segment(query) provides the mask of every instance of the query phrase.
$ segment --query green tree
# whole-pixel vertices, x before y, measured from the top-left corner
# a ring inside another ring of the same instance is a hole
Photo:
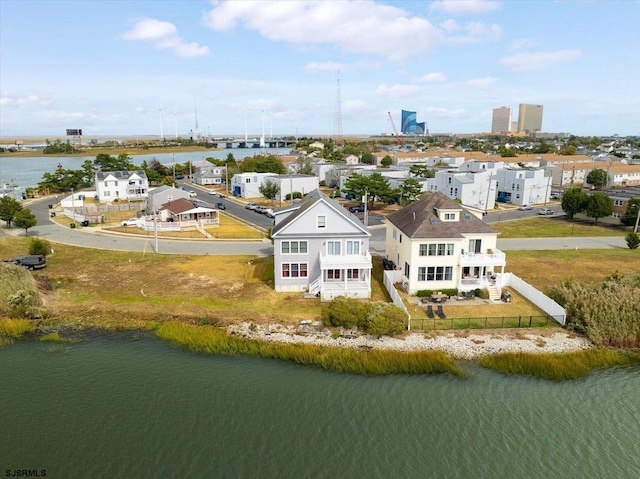
[[[258,156],[245,158],[240,164],[239,171],[243,173],[248,172],[267,173],[286,174],[286,169],[277,157],[272,155],[268,155],[266,156]]]
[[[5,221],[7,226],[10,226],[16,215],[23,207],[19,202],[12,197],[8,196],[0,197],[0,220]]]
[[[422,185],[416,179],[412,178],[408,178],[399,186],[398,190],[399,201],[401,205],[406,205],[411,203],[417,200],[419,196],[422,192]]]
[[[411,165],[409,169],[410,174],[415,177],[428,178],[434,178],[434,171],[426,165],[416,164],[418,165]]]
[[[586,208],[586,213],[589,217],[593,217],[596,222],[600,218],[612,215],[613,209],[613,204],[611,200],[608,196],[603,193],[599,192],[595,192],[589,197]]]
[[[123,153],[116,157],[103,153],[97,155],[93,163],[95,167],[101,171],[126,171],[135,168],[134,164],[132,162],[132,158],[125,153]]]
[[[91,160],[85,160],[81,167],[83,174],[82,176],[83,182],[86,186],[93,184],[95,178],[96,168]]]
[[[590,171],[587,176],[586,181],[589,184],[601,189],[603,187],[607,184],[608,178],[608,174],[606,170],[599,168]]]
[[[626,226],[634,226],[637,220],[638,213],[640,209],[640,198],[630,198],[627,204],[627,208],[625,214],[621,218],[621,223]]]
[[[367,177],[354,173],[345,182],[343,191],[350,194],[356,198],[364,197],[366,193],[368,200],[367,208],[371,210],[376,200],[386,202],[392,197],[394,193],[389,184],[388,180],[379,173],[374,173]]]
[[[403,310],[391,303],[386,303],[382,301],[377,301],[370,306],[365,324],[365,328],[368,333],[375,337],[379,337],[384,335],[389,336],[394,336],[403,332],[406,328],[407,316]]]
[[[25,236],[29,235],[28,234],[28,229],[36,225],[37,221],[35,215],[27,208],[22,208],[16,212],[13,221],[14,225],[25,230]]]
[[[576,146],[572,145],[566,145],[558,151],[558,155],[569,156],[575,155],[577,151],[577,150]]]
[[[563,210],[568,218],[571,219],[577,214],[585,210],[589,199],[588,195],[579,187],[575,187],[567,190],[563,195],[561,205]]]
[[[313,166],[310,158],[306,157],[300,157],[295,161],[296,170],[297,174],[308,175],[312,176],[314,174],[313,170]]]
[[[35,237],[31,239],[29,246],[29,255],[48,255],[51,251],[51,247],[49,242],[45,240]]]
[[[370,165],[374,164],[374,155],[370,152],[364,152],[361,157],[360,160],[361,163]]]
[[[625,240],[627,244],[630,249],[637,249],[640,245],[640,234],[637,233],[632,231],[630,231],[625,235]]]
[[[264,183],[259,186],[259,191],[263,196],[271,201],[271,204],[273,204],[273,201],[280,192],[280,188],[278,184],[267,179]]]

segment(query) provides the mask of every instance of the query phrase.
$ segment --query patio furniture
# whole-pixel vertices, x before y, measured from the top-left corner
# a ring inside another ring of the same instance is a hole
[[[428,305],[426,311],[428,318],[433,319],[435,318],[432,305]]]
[[[442,305],[438,305],[437,309],[437,313],[440,318],[442,319],[446,319],[446,316],[443,310],[443,309]]]
[[[448,295],[441,292],[436,292],[438,293],[432,293],[431,296],[431,300],[436,303],[440,303],[445,301],[448,299]]]

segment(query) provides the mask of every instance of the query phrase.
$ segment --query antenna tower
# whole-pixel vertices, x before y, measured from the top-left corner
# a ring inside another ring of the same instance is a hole
[[[341,103],[340,80],[339,75],[337,81],[336,96],[336,100],[334,122],[334,140],[336,143],[340,142],[341,144],[343,139],[342,134],[342,120]]]
[[[200,138],[198,126],[197,107],[195,97],[194,99],[194,103],[195,123],[195,132],[194,136],[196,141],[199,141]]]

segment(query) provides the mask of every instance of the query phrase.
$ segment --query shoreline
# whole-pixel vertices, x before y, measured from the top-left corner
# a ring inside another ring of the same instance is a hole
[[[318,329],[310,325],[297,326],[272,324],[260,325],[248,322],[230,325],[225,328],[229,334],[249,339],[265,342],[304,344],[362,350],[375,349],[403,352],[416,351],[441,351],[455,359],[474,360],[487,355],[515,352],[550,354],[581,351],[594,348],[593,344],[586,338],[571,333],[558,328],[543,334],[530,329],[522,330],[494,330],[454,331],[448,330],[440,332],[431,331],[425,334],[415,333],[406,333],[400,338],[387,337],[375,338],[366,334],[334,338],[330,330],[325,328]]]

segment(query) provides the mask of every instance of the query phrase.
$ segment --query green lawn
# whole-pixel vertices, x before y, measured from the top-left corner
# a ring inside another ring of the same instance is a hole
[[[490,225],[500,233],[499,239],[515,238],[560,237],[622,236],[626,235],[626,229],[616,226],[608,226],[596,223],[592,220],[580,220],[570,221],[563,218],[535,217],[516,220],[506,221]]]

